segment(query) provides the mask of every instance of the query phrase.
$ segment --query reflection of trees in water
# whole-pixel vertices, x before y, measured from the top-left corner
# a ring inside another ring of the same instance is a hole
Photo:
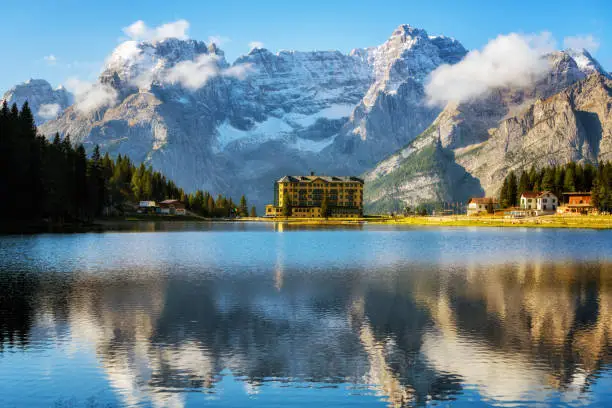
[[[37,290],[37,279],[30,274],[19,272],[2,272],[0,275],[0,352],[3,351],[6,345],[15,345],[23,347],[27,345],[35,311],[35,307],[34,303]]]
[[[131,279],[115,273],[60,276],[5,274],[0,276],[1,293],[11,293],[0,301],[3,342],[23,342],[40,331],[42,316],[57,326],[67,324],[71,328],[60,332],[79,344],[92,345],[110,381],[127,405],[151,400],[155,405],[182,404],[182,396],[173,390],[192,389],[213,390],[222,369],[247,379],[250,390],[275,377],[321,382],[369,383],[394,406],[423,404],[429,399],[453,399],[466,381],[478,385],[485,395],[502,400],[523,397],[526,392],[545,387],[564,390],[572,387],[581,373],[583,389],[604,363],[610,363],[610,331],[612,327],[612,265],[579,265],[534,264],[442,270],[430,267],[416,267],[411,270],[332,271],[311,273],[277,268],[268,275],[239,273],[233,275],[195,272],[165,277],[158,271],[141,271]]]

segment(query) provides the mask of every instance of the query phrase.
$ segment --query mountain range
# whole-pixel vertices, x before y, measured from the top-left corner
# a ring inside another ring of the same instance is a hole
[[[405,204],[438,201],[464,201],[471,195],[496,194],[507,170],[577,160],[593,162],[611,157],[610,77],[588,52],[571,50],[548,53],[549,73],[529,87],[498,89],[481,98],[439,106],[428,103],[425,88],[430,74],[440,66],[457,64],[469,53],[456,39],[430,35],[424,30],[401,24],[381,46],[351,50],[347,55],[338,51],[282,51],[275,53],[257,47],[230,64],[216,44],[171,38],[150,42],[125,41],[110,54],[97,81],[71,94],[62,88],[54,89],[44,80],[30,80],[11,89],[2,97],[10,103],[30,101],[40,132],[50,137],[57,132],[91,148],[98,143],[105,152],[128,155],[136,162],[146,162],[188,190],[204,189],[214,193],[245,194],[259,207],[272,199],[273,182],[284,174],[305,174],[312,171],[322,174],[350,175],[363,174],[366,179],[366,206],[372,210],[388,211]]]

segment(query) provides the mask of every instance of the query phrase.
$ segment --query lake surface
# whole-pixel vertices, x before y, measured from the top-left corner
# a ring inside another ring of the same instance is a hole
[[[215,407],[346,406],[381,407],[420,406],[612,406],[612,231],[545,229],[351,227],[318,229],[266,224],[138,224],[139,231],[62,235],[0,236],[0,407]]]

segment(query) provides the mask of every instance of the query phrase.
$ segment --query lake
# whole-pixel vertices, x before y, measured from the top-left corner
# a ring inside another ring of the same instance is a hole
[[[214,223],[140,224],[125,232],[0,237],[0,407],[240,407],[321,406],[332,407],[471,406],[612,406],[612,231],[502,228],[416,228],[381,226],[353,226],[329,228],[300,228],[280,224]]]

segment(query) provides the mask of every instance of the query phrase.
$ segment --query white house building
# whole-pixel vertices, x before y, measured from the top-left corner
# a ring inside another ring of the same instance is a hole
[[[538,193],[534,192],[524,192],[521,194],[520,203],[520,208],[528,210],[536,210],[537,208],[537,201]]]
[[[538,211],[543,211],[545,212],[549,211],[556,212],[559,203],[558,199],[552,192],[548,191],[544,191],[538,195],[537,200],[537,207]]]
[[[550,191],[545,191],[540,193],[532,192],[522,192],[520,200],[520,206],[522,209],[535,211],[536,213],[545,212],[555,212],[559,204],[558,198]]]

